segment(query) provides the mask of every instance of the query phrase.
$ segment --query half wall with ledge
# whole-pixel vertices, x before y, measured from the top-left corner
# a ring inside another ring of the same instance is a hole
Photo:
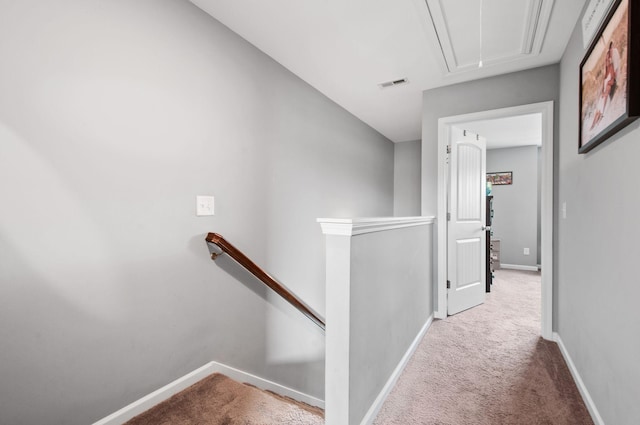
[[[368,424],[372,422],[410,357],[433,319],[432,278],[433,217],[389,217],[385,218],[318,219],[326,238],[326,343],[325,376],[325,421],[327,425]]]

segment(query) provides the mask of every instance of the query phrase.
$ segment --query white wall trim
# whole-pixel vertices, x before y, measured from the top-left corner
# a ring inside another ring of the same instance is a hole
[[[553,214],[554,174],[553,170],[554,158],[553,152],[554,148],[553,124],[554,116],[553,102],[544,102],[542,116],[542,139],[541,154],[542,158],[541,171],[541,192],[540,196],[541,226],[541,283],[541,336],[548,340],[553,338],[553,261],[553,237],[554,233],[553,222]]]
[[[239,382],[250,384],[260,389],[270,391],[280,395],[284,396],[324,409],[325,405],[324,401],[318,398],[306,394],[277,383],[235,368],[216,362],[212,362],[212,366],[215,372],[223,374]]]
[[[94,423],[93,425],[120,425],[185,389],[215,372],[212,367],[212,361],[199,368],[183,376],[155,391],[137,400],[108,416]]]
[[[448,310],[447,303],[447,290],[446,285],[448,270],[447,266],[448,256],[447,242],[448,236],[447,214],[448,206],[448,179],[447,154],[446,149],[450,136],[451,126],[446,124],[443,120],[439,120],[438,125],[438,167],[437,202],[437,215],[436,219],[437,225],[437,291],[436,304],[434,307],[434,317],[440,319],[446,319]]]
[[[437,304],[434,309],[435,318],[447,318],[447,292],[446,288],[447,272],[447,186],[446,147],[448,143],[451,126],[473,121],[486,120],[537,113],[542,114],[542,141],[541,154],[542,158],[541,195],[541,276],[542,283],[541,312],[541,336],[550,341],[553,337],[552,330],[553,308],[553,148],[554,144],[553,133],[553,101],[543,102],[440,118],[438,122],[438,175],[437,200],[438,204],[436,221],[437,225],[438,262],[437,281]]]
[[[329,218],[318,218],[317,221],[321,226],[324,235],[330,235],[354,236],[356,235],[415,226],[428,225],[434,223],[434,217],[424,216],[418,216],[414,217],[386,217],[364,218],[349,218],[345,219]]]
[[[511,264],[505,264],[501,263],[499,268],[516,270],[531,271],[538,271],[538,266],[519,265]]]
[[[604,422],[580,375],[561,338],[557,332],[553,332],[553,340],[557,343],[579,391],[595,425],[604,425]]]
[[[268,390],[324,409],[324,401],[243,371],[212,361],[199,368],[128,405],[108,416],[94,423],[93,425],[120,425],[185,389],[210,375],[214,373],[221,373],[239,382],[248,383],[264,390]]]
[[[433,313],[427,320],[402,358],[384,386],[365,415],[360,425],[369,425],[373,423],[384,403],[384,402],[397,382],[408,363],[433,321],[434,318]]]

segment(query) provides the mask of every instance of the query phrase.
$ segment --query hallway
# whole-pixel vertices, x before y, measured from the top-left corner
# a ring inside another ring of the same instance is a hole
[[[485,304],[433,323],[378,415],[375,424],[486,424],[592,424],[591,419],[556,344],[540,338],[540,273],[501,269],[496,271],[492,292],[488,294]]]

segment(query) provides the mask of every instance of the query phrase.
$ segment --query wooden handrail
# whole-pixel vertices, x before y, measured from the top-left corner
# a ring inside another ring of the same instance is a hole
[[[215,245],[222,250],[222,252],[227,254],[248,271],[305,315],[324,331],[325,329],[325,321],[321,316],[283,285],[276,280],[256,264],[243,253],[217,233],[207,233],[206,242]],[[211,257],[214,261],[220,254],[212,253]]]

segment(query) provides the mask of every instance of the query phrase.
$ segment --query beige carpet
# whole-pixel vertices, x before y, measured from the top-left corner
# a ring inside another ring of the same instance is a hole
[[[213,374],[179,393],[162,403],[128,421],[125,425],[268,425],[274,424],[319,425],[324,423],[323,410],[260,390],[254,387],[236,382],[221,374]]]
[[[434,322],[375,420],[377,425],[396,424],[482,425],[505,424],[571,424],[590,425],[592,421],[556,344],[540,339],[540,273],[508,270],[498,270],[494,284],[485,304],[440,321]]]
[[[506,425],[565,424],[588,425],[592,422],[556,344],[540,339],[540,277],[539,273],[500,270],[485,304],[440,321],[434,322],[375,420],[375,424],[422,425]],[[244,385],[218,374],[214,374],[128,422],[127,425],[264,425],[287,424],[312,425],[324,423],[322,410]]]

